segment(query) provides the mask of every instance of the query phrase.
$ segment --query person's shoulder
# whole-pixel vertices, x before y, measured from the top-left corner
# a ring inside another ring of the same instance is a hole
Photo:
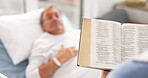
[[[80,29],[74,29],[68,32],[69,33],[76,34],[80,34]]]
[[[43,48],[44,44],[45,46],[48,41],[48,37],[47,39],[48,35],[48,33],[44,33],[40,35],[34,42],[32,47],[31,56],[33,56],[37,53],[36,52],[40,53],[38,52],[42,49],[40,48]],[[39,49],[40,49],[40,50],[39,51]]]
[[[45,32],[39,36],[34,42],[34,44],[46,41],[48,38],[49,34]]]

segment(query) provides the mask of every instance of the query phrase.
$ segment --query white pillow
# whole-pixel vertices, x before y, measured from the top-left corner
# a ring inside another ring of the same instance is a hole
[[[37,37],[43,33],[43,32],[40,25],[40,20],[39,20],[41,12],[44,10],[42,8],[41,10],[33,11],[26,14],[15,15],[3,16],[0,17],[0,38],[2,41],[7,50],[9,55],[12,60],[12,61],[15,65],[23,61],[28,58],[31,50],[32,44],[35,39],[37,39]],[[68,21],[68,19],[64,16],[62,16],[62,19],[66,21],[63,21],[65,26],[66,26],[66,30],[72,29],[73,28],[69,26],[72,25],[70,21]]]

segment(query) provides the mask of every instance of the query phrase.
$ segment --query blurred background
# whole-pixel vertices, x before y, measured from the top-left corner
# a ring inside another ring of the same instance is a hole
[[[81,29],[82,19],[83,18],[93,18],[106,19],[118,21],[122,23],[125,22],[141,23],[148,24],[148,1],[146,0],[0,0],[0,16],[7,15],[21,14],[25,13],[42,8],[44,8],[50,5],[56,6],[57,8],[61,10],[76,27],[77,28]],[[122,9],[123,10],[118,10],[118,9]]]
[[[82,1],[78,0],[0,0],[0,15],[5,15],[16,14],[20,14],[28,12],[34,10],[36,10],[40,8],[48,7],[49,5],[53,5],[55,6],[63,12],[64,12],[64,14],[68,17],[71,22],[77,26],[77,28],[79,28],[80,20],[80,2]]]
[[[148,17],[148,13],[147,0],[0,0],[0,15],[20,14],[24,13],[41,8],[47,7],[47,6],[52,4],[53,5],[57,7],[65,13],[65,14],[74,25],[76,25],[76,28],[81,28],[81,18],[98,18],[115,9],[121,7],[119,8],[123,8],[127,10],[129,17],[132,21],[137,22],[144,23],[148,23],[148,18],[145,17]],[[122,4],[126,2],[129,2],[125,4]]]

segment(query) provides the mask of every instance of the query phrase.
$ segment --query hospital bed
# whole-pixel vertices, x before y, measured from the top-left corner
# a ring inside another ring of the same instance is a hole
[[[9,78],[26,78],[25,75],[26,68],[28,64],[28,58],[26,57],[30,57],[28,55],[22,58],[22,55],[25,55],[26,49],[28,49],[28,47],[27,46],[31,47],[30,42],[32,44],[35,39],[33,40],[32,38],[35,38],[34,35],[37,39],[37,33],[39,37],[39,35],[43,32],[40,29],[40,15],[43,10],[44,9],[39,9],[39,10],[28,12],[30,13],[14,15],[0,16],[0,73],[8,77]],[[70,22],[66,16],[62,13],[62,19],[67,30],[68,29],[75,29],[74,25]],[[30,43],[29,44],[26,45],[26,43]],[[30,41],[31,39],[32,39],[32,41]],[[31,51],[29,50],[28,50],[29,52]],[[13,58],[15,59],[10,59]],[[22,59],[21,61],[19,60]],[[15,60],[17,61],[14,61]]]

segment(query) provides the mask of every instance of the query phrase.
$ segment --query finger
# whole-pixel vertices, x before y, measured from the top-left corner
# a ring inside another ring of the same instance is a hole
[[[77,50],[73,50],[74,53],[77,54],[78,54],[78,51]]]
[[[61,44],[61,48],[64,48],[63,44],[62,46]]]
[[[76,49],[72,50],[74,52],[78,52],[78,50],[74,50]]]
[[[71,48],[71,50],[78,50],[75,48]]]
[[[73,47],[70,47],[70,49],[75,49],[74,45]]]
[[[69,54],[71,55],[75,55],[73,53],[73,49],[69,48],[67,48],[67,52],[71,53]]]
[[[76,56],[78,53],[78,51],[76,50],[71,50],[70,52],[72,56]]]

